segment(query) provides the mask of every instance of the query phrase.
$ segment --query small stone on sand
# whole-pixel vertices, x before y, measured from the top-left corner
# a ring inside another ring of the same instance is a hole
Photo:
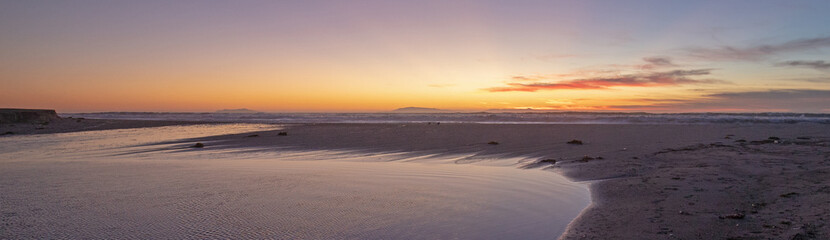
[[[581,145],[584,143],[580,140],[573,139],[575,140],[572,140],[568,142],[566,143],[568,144]]]
[[[198,142],[191,147],[195,148],[203,148],[205,145],[202,143]]]

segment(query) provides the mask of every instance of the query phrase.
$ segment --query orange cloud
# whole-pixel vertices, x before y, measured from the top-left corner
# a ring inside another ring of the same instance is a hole
[[[616,77],[608,77],[592,78],[569,80],[557,82],[544,82],[522,83],[516,82],[506,83],[509,86],[488,88],[484,90],[491,92],[509,92],[516,91],[533,92],[541,90],[583,89],[604,89],[612,87],[645,87],[668,86],[688,84],[710,83],[723,82],[716,80],[700,80],[689,78],[695,76],[709,75],[713,69],[696,69],[694,70],[677,70],[662,72],[656,72],[632,74]]]

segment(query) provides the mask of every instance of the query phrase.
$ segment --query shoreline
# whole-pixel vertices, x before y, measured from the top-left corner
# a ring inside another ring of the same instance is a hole
[[[830,181],[830,125],[814,124],[775,124],[637,125],[547,125],[462,124],[452,123],[433,125],[413,123],[391,124],[291,124],[280,130],[187,139],[181,143],[205,142],[207,148],[258,148],[273,152],[283,148],[318,150],[342,150],[372,152],[404,152],[416,154],[450,155],[464,153],[472,155],[456,163],[471,163],[506,157],[522,157],[528,159],[554,159],[556,164],[536,162],[516,162],[516,166],[522,168],[542,168],[553,171],[577,182],[590,181],[591,203],[569,226],[560,239],[726,239],[759,239],[763,238],[820,239],[828,237],[830,227],[824,223],[830,216],[830,188],[826,187]],[[179,122],[130,121],[129,126],[163,126],[195,123]],[[108,129],[117,129],[119,120],[113,120]],[[573,139],[584,141],[582,145],[566,144]]]
[[[125,129],[168,126],[183,125],[208,124],[217,124],[217,122],[179,121],[147,120],[121,120],[61,117],[63,118],[53,119],[47,121],[37,122],[0,123],[0,137],[7,135],[21,135],[40,134],[63,133],[87,131]]]

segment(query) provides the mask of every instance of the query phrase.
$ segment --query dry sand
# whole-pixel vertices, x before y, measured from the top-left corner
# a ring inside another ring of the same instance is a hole
[[[591,181],[593,203],[571,224],[563,239],[830,239],[830,225],[825,224],[830,217],[830,126],[815,124],[789,124],[752,125],[729,124],[687,125],[586,125],[406,124],[310,124],[291,126],[283,130],[257,133],[258,137],[233,135],[187,140],[209,142],[211,148],[260,147],[277,151],[285,147],[304,149],[333,149],[378,152],[412,152],[416,154],[442,154],[475,153],[472,157],[457,161],[461,163],[488,161],[494,158],[524,156],[534,160],[555,159],[557,164],[525,162],[515,163],[519,167],[544,167],[560,172],[577,181]],[[584,141],[582,145],[566,144],[573,139]],[[280,136],[278,132],[286,132],[288,136]]]
[[[282,130],[188,139],[180,143],[204,142],[209,149],[251,147],[271,151],[281,151],[285,149],[312,150],[339,150],[369,152],[404,152],[441,155],[472,154],[458,163],[485,163],[497,158],[512,157],[525,157],[524,161],[516,162],[515,167],[540,167],[559,172],[576,181],[590,181],[593,202],[569,227],[562,239],[830,239],[830,227],[826,223],[830,216],[830,125],[810,124],[625,125],[438,124],[305,124],[288,126]],[[575,138],[585,143],[578,145],[565,143]],[[536,162],[544,159],[557,160],[554,164]]]

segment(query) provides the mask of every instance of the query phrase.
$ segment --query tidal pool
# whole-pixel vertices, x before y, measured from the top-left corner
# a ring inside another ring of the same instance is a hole
[[[201,239],[206,238],[333,239],[551,239],[560,236],[565,228],[590,202],[586,185],[571,182],[557,174],[543,170],[469,164],[452,164],[453,160],[427,156],[412,157],[389,162],[380,161],[371,153],[358,154],[332,151],[289,151],[253,149],[193,149],[174,144],[165,145],[151,144],[214,134],[237,133],[275,128],[269,125],[229,124],[225,125],[182,126],[4,137],[0,139],[0,219],[0,238],[58,238]]]

